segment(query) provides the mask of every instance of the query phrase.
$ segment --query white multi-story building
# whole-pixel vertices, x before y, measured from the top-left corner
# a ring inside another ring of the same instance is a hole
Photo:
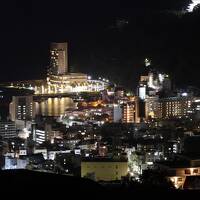
[[[11,118],[12,121],[21,120],[30,120],[34,119],[35,115],[35,102],[33,102],[33,96],[13,96],[12,101],[10,104],[9,109],[10,114]]]
[[[120,122],[122,119],[122,106],[119,104],[114,104],[113,107],[113,122]]]
[[[28,163],[27,159],[22,159],[18,158],[8,157],[6,155],[5,160],[5,164],[3,168],[3,169],[7,170],[14,169],[26,169],[26,167]]]
[[[17,137],[17,131],[16,127],[15,122],[11,121],[0,121],[0,136],[4,139],[8,139]]]

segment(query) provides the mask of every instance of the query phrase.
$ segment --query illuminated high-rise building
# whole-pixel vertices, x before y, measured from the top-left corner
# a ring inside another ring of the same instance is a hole
[[[0,121],[0,136],[4,139],[8,139],[17,137],[17,130],[15,122],[9,121]]]
[[[137,97],[133,97],[130,102],[126,103],[122,105],[122,122],[125,123],[139,123],[140,121],[139,104],[139,98]]]
[[[151,97],[147,97],[145,100],[145,116],[147,119],[152,118],[157,118],[155,117],[159,116],[160,112],[159,111],[161,110],[158,110],[159,105],[158,101],[159,103],[159,96],[153,96]]]
[[[109,81],[105,79],[99,80],[95,80],[91,79],[91,77],[86,74],[73,72],[72,66],[68,67],[68,43],[51,43],[50,48],[50,60],[48,68],[46,80],[35,80],[21,81],[13,82],[9,83],[9,86],[14,87],[14,86],[19,87],[25,87],[34,91],[36,95],[45,94],[58,94],[66,93],[89,92],[99,92],[107,89],[108,85],[109,85]],[[1,99],[0,100],[1,105]],[[1,93],[0,97],[1,98]]]
[[[179,97],[172,97],[160,99],[158,102],[158,114],[157,118],[179,118],[193,116],[193,115],[198,113],[200,109],[200,105],[199,104],[200,101],[199,97],[196,97],[183,96]]]
[[[130,103],[126,103],[128,104],[124,104],[123,107],[123,111],[122,115],[123,113],[122,122],[125,123],[134,123],[134,113],[135,109],[134,104]]]
[[[50,66],[49,73],[53,75],[63,75],[67,73],[68,73],[68,44],[66,43],[51,43],[50,52]]]
[[[10,114],[11,118],[12,121],[19,120],[30,120],[34,119],[36,113],[35,112],[35,102],[33,102],[33,96],[13,96],[12,101],[10,104],[9,109]]]

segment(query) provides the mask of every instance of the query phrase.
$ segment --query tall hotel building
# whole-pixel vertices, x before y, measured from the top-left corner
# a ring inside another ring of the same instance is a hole
[[[122,121],[124,123],[132,123],[136,122],[134,120],[135,111],[135,107],[134,104],[130,103],[125,104],[123,105],[123,109],[122,116],[123,114]]]
[[[69,72],[68,61],[68,43],[64,42],[65,43],[51,43],[50,48],[50,62],[48,67],[47,76],[46,80],[23,81],[15,82],[10,84],[10,86],[18,86],[34,89],[36,95],[45,94],[54,94],[85,92],[97,92],[105,90],[106,87],[107,89],[108,84],[106,81],[96,80],[90,80],[87,74],[81,73],[73,73]]]
[[[135,97],[131,100],[131,101],[122,105],[122,123],[138,123],[140,122],[139,105],[139,98]]]
[[[80,73],[69,73],[68,66],[68,44],[66,43],[51,43],[50,48],[50,64],[48,72],[47,82],[47,86],[43,88],[42,93],[57,93],[72,92],[87,91],[88,89],[88,78],[86,74]]]
[[[168,97],[170,98],[165,98],[157,100],[157,108],[155,108],[156,113],[155,118],[174,118],[189,117],[189,116],[197,114],[200,110],[200,98],[198,97]]]
[[[169,98],[161,99],[159,101],[158,108],[160,116],[158,117],[163,118],[171,118],[182,117],[186,117],[188,116],[191,109],[191,105],[193,100],[193,98],[181,97],[173,97]]]
[[[50,71],[49,73],[53,75],[63,75],[67,73],[68,71],[68,44],[66,43],[51,43],[50,50]]]

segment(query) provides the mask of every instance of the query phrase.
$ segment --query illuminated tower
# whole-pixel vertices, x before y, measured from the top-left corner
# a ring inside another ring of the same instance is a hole
[[[9,110],[11,118],[12,121],[21,120],[31,120],[35,118],[35,113],[36,115],[35,108],[35,103],[33,101],[33,96],[13,96],[12,98],[12,102],[10,103]]]
[[[122,122],[125,123],[134,123],[135,121],[135,107],[133,103],[127,103],[126,105],[125,103],[122,107]]]
[[[67,73],[68,73],[68,44],[66,43],[51,43],[50,52],[50,68],[49,73],[53,75],[63,75]]]
[[[122,105],[122,122],[125,123],[140,123],[141,113],[142,109],[141,108],[140,101],[139,97],[135,96],[134,97],[130,97],[130,101],[129,102]]]

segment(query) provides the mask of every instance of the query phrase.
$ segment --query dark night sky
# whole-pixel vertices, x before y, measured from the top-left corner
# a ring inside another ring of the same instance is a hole
[[[150,57],[157,68],[170,73],[175,80],[177,84],[181,86],[185,84],[200,86],[200,81],[198,71],[200,64],[200,41],[199,37],[200,33],[199,25],[200,17],[199,12],[185,15],[181,17],[165,10],[175,11],[179,10],[188,5],[189,0],[136,0],[128,1],[112,0],[106,1],[102,0],[84,1],[77,0],[69,1],[59,1],[18,0],[14,1],[7,1],[0,4],[0,23],[1,27],[0,36],[1,43],[0,54],[0,64],[1,70],[0,77],[0,81],[11,80],[40,78],[45,77],[46,70],[49,60],[49,43],[53,41],[69,41],[70,66],[73,66],[74,71],[79,71],[94,74],[104,75],[112,80],[123,84],[131,88],[135,87],[139,74],[143,69],[143,61],[145,57]],[[124,19],[129,21],[129,25],[121,26],[115,22],[120,19]]]

